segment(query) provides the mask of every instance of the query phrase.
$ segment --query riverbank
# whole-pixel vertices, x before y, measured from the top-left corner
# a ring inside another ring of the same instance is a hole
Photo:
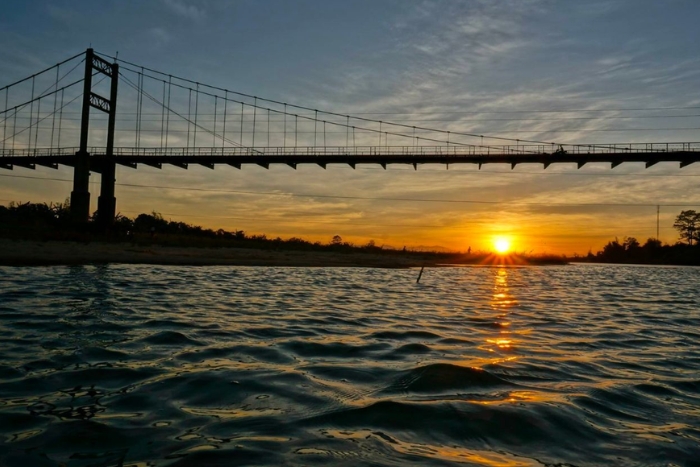
[[[134,245],[127,243],[92,242],[88,243],[53,241],[46,242],[0,239],[0,265],[15,266],[72,265],[118,263],[124,264],[180,265],[191,266],[224,265],[322,267],[363,267],[402,268],[422,266],[437,266],[435,258],[422,257],[416,254],[408,255],[393,254],[389,255],[353,252],[294,251],[290,250],[268,250],[244,248],[220,248],[174,247],[158,245]]]
[[[187,247],[108,242],[40,241],[0,239],[0,266],[13,266],[82,265],[89,264],[135,264],[201,266],[231,265],[250,266],[331,267],[405,268],[427,266],[432,267],[475,264],[541,265],[550,264],[566,264],[562,258],[525,258],[513,256],[499,257],[492,255],[438,255],[425,253],[393,251],[380,253],[368,252],[360,250],[328,251],[305,251],[226,247],[220,248]]]

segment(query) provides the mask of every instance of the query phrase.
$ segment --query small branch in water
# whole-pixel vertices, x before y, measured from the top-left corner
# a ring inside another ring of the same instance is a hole
[[[422,276],[424,269],[424,265],[423,268],[422,266],[418,277],[416,283],[419,283]]]

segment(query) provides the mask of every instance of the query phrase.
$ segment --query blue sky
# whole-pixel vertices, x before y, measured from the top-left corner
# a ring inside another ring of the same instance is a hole
[[[700,59],[698,55],[700,6],[698,1],[606,0],[559,1],[549,0],[423,0],[281,0],[251,1],[159,0],[141,1],[27,1],[4,4],[0,21],[0,86],[33,73],[88,47],[166,72],[234,90],[315,108],[481,134],[561,142],[595,143],[700,141]],[[286,237],[297,235],[324,241],[337,234],[360,244],[374,238],[377,244],[488,248],[489,237],[497,233],[513,235],[522,250],[586,253],[616,236],[633,235],[643,240],[656,234],[656,208],[582,207],[545,206],[525,203],[693,203],[700,200],[697,185],[700,168],[661,164],[645,171],[641,165],[627,164],[612,170],[606,165],[591,164],[578,171],[575,166],[550,167],[545,173],[540,166],[489,166],[478,173],[474,167],[422,167],[416,172],[405,167],[351,169],[307,167],[294,171],[287,167],[232,169],[119,169],[118,183],[281,193],[277,196],[118,186],[118,208],[129,216],[154,209],[173,219]],[[71,192],[69,183],[4,177],[0,179],[0,200],[61,201]],[[500,201],[499,205],[295,198],[294,193],[333,195]],[[27,171],[19,168],[2,174],[70,178],[70,169]],[[677,240],[670,224],[680,208],[662,209],[662,241]]]

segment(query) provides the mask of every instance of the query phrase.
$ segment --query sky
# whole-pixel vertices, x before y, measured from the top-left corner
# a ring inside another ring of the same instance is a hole
[[[700,4],[697,0],[501,0],[241,0],[26,1],[4,3],[0,17],[0,87],[20,79],[91,47],[103,54],[197,82],[268,99],[355,116],[466,133],[551,142],[592,144],[700,141],[700,59],[698,55]],[[667,162],[645,169],[643,164],[627,163],[613,169],[607,164],[574,165],[486,165],[418,166],[339,166],[271,166],[269,170],[257,166],[205,168],[117,167],[117,210],[128,217],[156,210],[167,219],[255,234],[329,242],[334,235],[360,245],[372,240],[379,246],[491,250],[494,236],[509,236],[517,252],[582,254],[597,250],[616,237],[656,238],[658,204],[660,240],[673,243],[679,239],[671,224],[681,209],[700,209],[700,164],[682,168]],[[37,168],[36,172],[17,167],[12,171],[0,170],[0,201],[60,202],[70,196],[72,168]],[[120,82],[117,146],[135,145],[129,110],[135,108],[136,92]],[[160,145],[161,115],[153,107],[145,116],[152,129],[142,134],[141,146]],[[104,120],[93,110],[91,145],[104,139]],[[173,117],[171,146],[185,146],[185,128]],[[288,145],[278,119],[272,123],[271,145]],[[328,132],[329,145],[344,145],[350,135],[338,129]],[[221,123],[221,107],[214,113],[211,102],[202,102],[203,123],[216,114]],[[185,94],[173,94],[173,108],[186,112]],[[99,193],[99,174],[91,175],[93,210]],[[361,144],[379,144],[374,134],[359,134]],[[197,145],[233,144],[201,137]],[[65,131],[77,128],[76,120],[65,119]],[[247,106],[244,119],[249,128],[253,108]],[[149,91],[156,97],[163,91],[156,82]],[[412,145],[400,139],[380,144]],[[308,142],[312,127],[299,137]]]

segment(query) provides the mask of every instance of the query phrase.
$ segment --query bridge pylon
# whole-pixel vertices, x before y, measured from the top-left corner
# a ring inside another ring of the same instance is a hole
[[[84,225],[88,221],[90,214],[90,202],[89,181],[90,171],[99,171],[101,175],[101,191],[98,200],[98,208],[97,221],[101,228],[106,229],[113,223],[116,210],[115,185],[115,172],[116,164],[113,156],[119,67],[116,63],[111,64],[94,54],[93,48],[89,48],[86,52],[83,100],[81,121],[80,146],[75,158],[73,190],[71,194],[71,214],[74,222],[78,225]],[[108,114],[108,121],[107,144],[105,155],[98,163],[88,152],[89,121],[91,107],[95,108]],[[92,92],[92,80],[93,70],[103,74],[111,79],[110,94],[109,99]]]

